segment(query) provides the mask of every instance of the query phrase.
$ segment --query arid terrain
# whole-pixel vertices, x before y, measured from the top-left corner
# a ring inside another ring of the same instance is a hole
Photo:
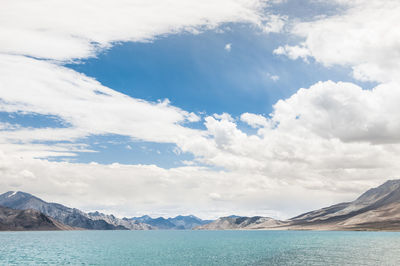
[[[231,230],[240,229],[244,230],[253,229],[276,230],[375,230],[400,231],[400,180],[389,180],[377,188],[373,188],[364,193],[354,201],[350,202],[340,203],[332,206],[309,212],[300,215],[284,221],[277,220],[266,217],[222,217],[211,223],[195,228],[199,230]]]

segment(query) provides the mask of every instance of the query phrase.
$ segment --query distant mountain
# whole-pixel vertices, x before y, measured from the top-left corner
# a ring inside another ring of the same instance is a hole
[[[285,221],[280,221],[269,218],[257,217],[224,217],[204,226],[197,227],[196,229],[211,230],[237,229],[294,230],[396,230],[400,230],[400,180],[389,180],[380,186],[369,190],[353,201],[341,203],[328,207],[305,213]]]
[[[38,230],[73,230],[74,228],[64,225],[53,219],[36,210],[28,209],[30,210],[17,210],[5,207],[0,207],[0,231],[15,231]]]
[[[208,224],[194,228],[194,229],[199,230],[235,230],[244,229],[248,230],[253,229],[262,229],[268,227],[273,227],[280,226],[284,224],[284,222],[267,217],[256,216],[252,217],[242,217],[233,215],[226,217],[222,217]]]
[[[203,220],[193,215],[184,216],[180,215],[173,218],[168,218],[169,221],[174,224],[176,229],[192,229],[195,227],[207,224],[212,222],[212,220]]]
[[[127,220],[131,220],[139,222],[144,223],[147,221],[152,219],[151,217],[147,215],[144,215],[140,217],[124,218],[122,219]]]
[[[168,220],[162,217],[157,217],[159,218],[150,219],[146,220],[145,223],[150,225],[158,229],[173,229],[175,228],[175,224],[174,224]]]
[[[114,225],[115,226],[122,226],[131,230],[151,230],[156,229],[151,226],[151,225],[137,221],[125,219],[120,219],[111,214],[111,215],[104,214],[96,211],[97,212],[93,212],[87,213],[88,217],[93,220],[103,220],[110,224]]]
[[[129,218],[123,218],[130,221],[134,221],[147,224],[151,226],[156,229],[167,230],[179,230],[192,229],[195,227],[203,225],[213,221],[207,220],[203,220],[193,215],[184,216],[180,215],[173,218],[162,218],[164,217],[152,218],[147,215],[143,215],[145,216]]]
[[[8,207],[13,209],[22,210],[34,209],[48,216],[53,218],[60,223],[74,227],[77,227],[86,229],[107,230],[126,230],[129,229],[121,225],[113,225],[101,219],[93,219],[89,217],[89,215],[75,208],[70,208],[60,204],[46,202],[30,194],[22,192],[16,192],[10,191],[0,195],[0,206]]]

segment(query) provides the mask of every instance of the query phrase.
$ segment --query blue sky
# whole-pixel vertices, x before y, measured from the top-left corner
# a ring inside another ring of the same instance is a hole
[[[349,69],[336,66],[326,67],[312,60],[305,62],[299,59],[294,61],[282,56],[273,54],[273,50],[280,46],[293,41],[291,37],[285,34],[263,34],[259,29],[247,24],[227,24],[216,30],[211,30],[198,34],[185,33],[160,37],[150,42],[138,43],[125,43],[119,44],[93,58],[74,64],[69,64],[66,66],[94,78],[104,85],[129,96],[155,102],[159,100],[168,99],[173,105],[189,111],[206,115],[229,113],[235,118],[246,112],[267,115],[272,112],[272,107],[278,100],[288,98],[300,88],[307,88],[320,80],[349,81],[368,87],[369,83],[358,82],[351,77]],[[74,160],[80,162],[114,163],[112,162],[154,164],[166,168],[182,166],[182,161],[193,157],[189,154],[175,154],[173,145],[132,141],[128,138],[115,135],[111,137],[117,144],[102,141],[102,148],[95,144],[97,138],[108,139],[107,137],[91,137],[84,141],[98,153],[81,153]],[[254,129],[239,121],[238,126],[244,131],[254,135]],[[194,123],[189,126],[196,128],[204,128],[203,123]],[[231,44],[231,50],[225,49],[226,44]],[[127,144],[133,148],[126,150]],[[277,77],[274,81],[273,76]]]
[[[287,98],[301,87],[306,88],[320,80],[338,80],[353,81],[347,69],[336,67],[325,68],[319,64],[290,60],[283,56],[275,55],[271,52],[276,48],[287,43],[291,39],[285,34],[264,34],[257,29],[250,25],[228,25],[221,27],[218,31],[212,30],[195,35],[187,33],[156,38],[154,41],[146,43],[126,43],[117,45],[94,58],[83,61],[79,64],[71,64],[67,66],[96,79],[107,86],[130,96],[151,101],[168,98],[173,105],[194,112],[204,112],[208,114],[228,112],[234,116],[247,112],[263,114],[269,114],[272,110],[272,105],[280,99]],[[224,48],[227,43],[231,43],[231,50],[227,52]],[[270,76],[278,76],[279,80],[274,81]]]

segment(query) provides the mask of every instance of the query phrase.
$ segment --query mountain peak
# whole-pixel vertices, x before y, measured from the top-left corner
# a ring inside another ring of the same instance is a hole
[[[3,195],[9,198],[12,197],[18,193],[20,191],[9,191],[3,194]]]
[[[190,219],[201,220],[201,219],[193,215],[189,215],[185,216],[183,215],[179,215],[173,218],[167,218],[170,220],[178,219],[179,220],[186,219]]]
[[[9,191],[3,194],[4,196],[9,198],[21,193],[25,193],[24,192],[16,191]]]
[[[379,186],[368,190],[355,200],[358,202],[363,201],[367,201],[367,202],[372,200],[374,201],[377,199],[397,191],[400,196],[400,179],[395,179],[397,180],[389,180]]]
[[[42,202],[42,200],[28,193],[20,191],[9,191],[5,193],[0,195],[0,199],[10,201],[17,201],[25,199],[34,199]]]

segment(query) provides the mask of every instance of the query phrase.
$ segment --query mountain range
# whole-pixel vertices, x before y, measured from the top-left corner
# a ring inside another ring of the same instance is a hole
[[[341,203],[317,210],[305,213],[284,221],[278,220],[268,217],[255,216],[251,217],[234,216],[222,217],[214,221],[210,220],[203,220],[193,215],[183,216],[177,216],[173,218],[153,218],[147,215],[139,217],[125,218],[120,219],[111,214],[104,214],[96,211],[87,213],[75,208],[70,208],[57,203],[50,203],[25,192],[6,192],[0,196],[0,230],[71,230],[75,229],[118,230],[160,230],[164,229],[173,230],[195,229],[200,230],[251,230],[255,229],[272,230],[391,230],[400,231],[400,180],[389,180],[383,184],[367,191],[353,201]]]
[[[252,229],[277,230],[393,230],[397,231],[400,230],[400,180],[389,180],[383,184],[364,193],[354,201],[341,203],[332,206],[309,212],[300,215],[284,221],[276,220],[272,218],[264,217],[222,217],[211,223],[194,228],[200,230],[219,230]]]
[[[204,225],[208,223],[212,222],[212,220],[203,220],[193,215],[184,216],[180,215],[173,218],[167,218],[160,217],[156,218],[152,218],[147,215],[143,215],[145,216],[129,218],[123,218],[128,220],[143,223],[150,225],[159,229],[171,229],[184,230],[191,229],[198,226]]]
[[[0,206],[11,208],[17,210],[36,210],[51,219],[72,228],[76,228],[94,230],[146,230],[169,229],[175,230],[190,229],[194,227],[203,225],[212,221],[204,221],[192,215],[186,216],[180,216],[165,219],[164,217],[152,218],[146,215],[141,217],[125,218],[120,219],[111,214],[104,214],[96,211],[87,213],[75,208],[71,208],[57,203],[50,203],[43,200],[28,193],[10,191],[0,195]]]

